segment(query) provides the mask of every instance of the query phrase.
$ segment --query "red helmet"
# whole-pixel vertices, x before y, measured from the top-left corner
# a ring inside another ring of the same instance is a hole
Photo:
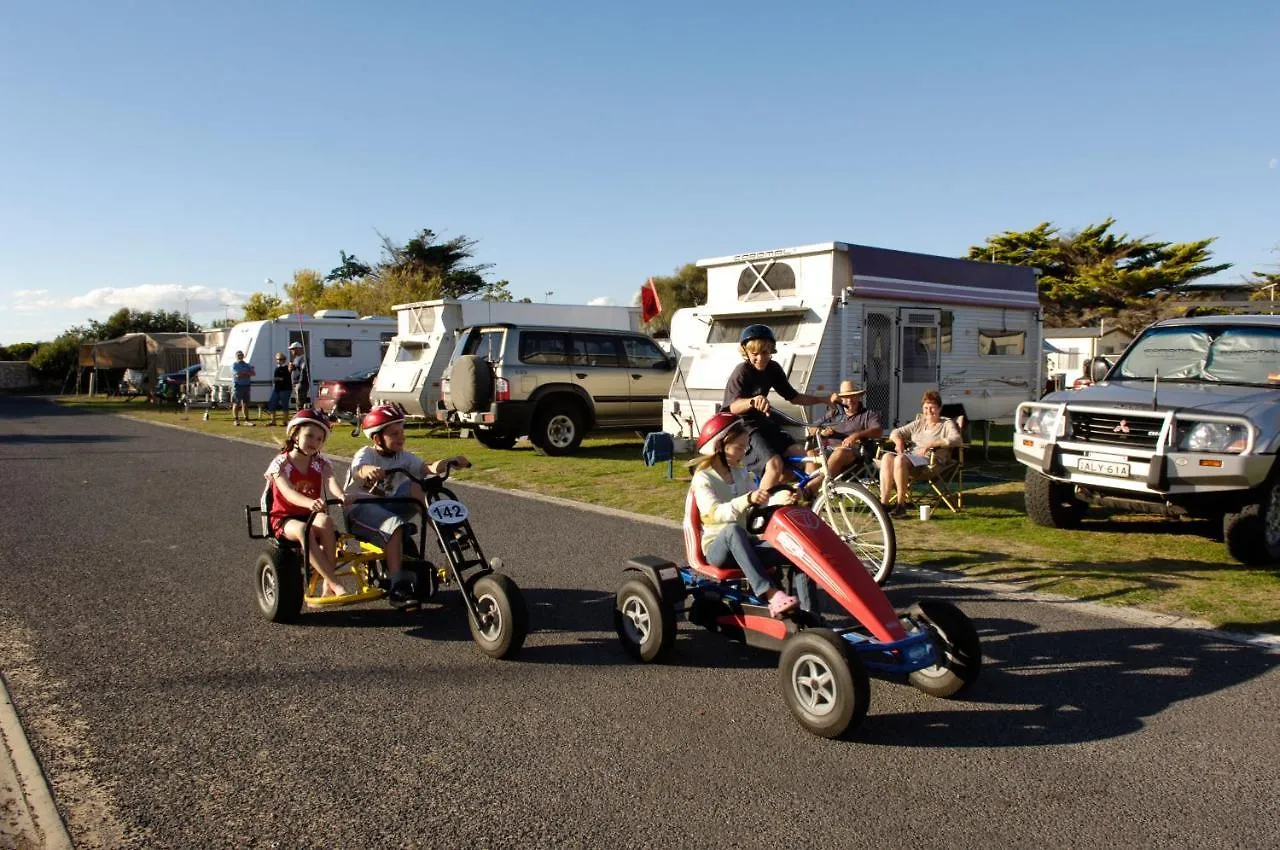
[[[405,415],[400,407],[389,404],[380,404],[375,406],[362,418],[361,425],[363,434],[370,439],[376,434],[392,424],[404,421]]]
[[[324,414],[311,408],[300,408],[289,421],[286,427],[286,433],[290,433],[297,427],[304,424],[313,424],[323,429],[326,438],[330,432],[330,422]]]
[[[697,447],[700,454],[709,456],[715,454],[720,448],[724,438],[730,430],[741,424],[740,418],[726,410],[712,416],[701,428],[697,443]]]

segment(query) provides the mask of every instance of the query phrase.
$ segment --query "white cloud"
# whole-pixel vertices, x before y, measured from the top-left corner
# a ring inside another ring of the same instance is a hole
[[[591,299],[586,303],[591,306],[615,306],[616,304],[615,300],[610,296],[603,296]]]
[[[12,293],[10,308],[16,312],[31,312],[64,306],[57,298],[52,297],[48,290],[40,289],[38,290],[17,290]]]
[[[140,311],[166,310],[184,312],[189,304],[191,312],[222,311],[225,305],[239,306],[247,298],[247,294],[223,288],[218,289],[202,286],[190,286],[179,284],[145,284],[136,286],[120,288],[106,287],[93,290],[83,295],[75,296],[59,306],[94,311],[109,311],[125,307]]]

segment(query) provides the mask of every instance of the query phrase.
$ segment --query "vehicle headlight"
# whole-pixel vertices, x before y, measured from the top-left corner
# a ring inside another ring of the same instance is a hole
[[[1237,453],[1243,451],[1247,443],[1248,432],[1244,425],[1202,422],[1195,425],[1183,433],[1179,443],[1179,450],[1195,452],[1228,452]]]
[[[1033,409],[1022,422],[1021,430],[1025,433],[1047,437],[1057,434],[1059,422],[1059,409],[1042,407]]]

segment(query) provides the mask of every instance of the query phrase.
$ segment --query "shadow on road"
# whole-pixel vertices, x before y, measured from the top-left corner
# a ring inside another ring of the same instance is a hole
[[[860,743],[893,746],[986,748],[1053,745],[1110,739],[1140,730],[1149,718],[1180,702],[1227,689],[1273,670],[1280,659],[1251,647],[1216,641],[1205,635],[1161,628],[1124,628],[1093,631],[1047,632],[1019,620],[985,619],[976,622],[983,639],[984,667],[980,680],[961,702],[953,704],[928,699],[923,711],[875,715],[875,707],[857,735]]]

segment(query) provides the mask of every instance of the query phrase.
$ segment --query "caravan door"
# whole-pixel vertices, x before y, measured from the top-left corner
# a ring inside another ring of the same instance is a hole
[[[920,413],[921,397],[926,390],[939,390],[939,346],[941,309],[909,307],[899,309],[899,343],[898,406],[896,420],[899,424],[911,421]]]
[[[864,397],[864,404],[868,409],[878,412],[887,431],[895,423],[896,407],[895,383],[893,379],[895,333],[894,335],[895,316],[892,311],[880,311],[868,309],[865,318],[864,348],[863,357],[865,386],[867,391]]]

